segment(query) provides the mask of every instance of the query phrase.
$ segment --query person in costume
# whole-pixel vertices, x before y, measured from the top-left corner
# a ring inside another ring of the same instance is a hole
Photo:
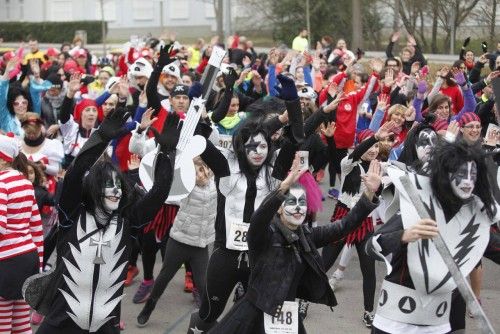
[[[283,125],[277,116],[268,121],[257,119],[247,119],[240,127],[233,137],[233,151],[221,148],[224,159],[218,159],[213,150],[218,150],[207,140],[207,148],[201,157],[210,167],[219,166],[214,171],[218,193],[217,212],[215,224],[216,233],[214,250],[208,263],[205,293],[202,297],[202,303],[199,311],[192,314],[189,326],[189,332],[206,331],[215,325],[217,319],[222,313],[230,294],[238,281],[246,288],[250,271],[248,260],[248,247],[246,238],[252,213],[262,202],[267,195],[277,187],[278,179],[283,178],[283,170],[287,173],[297,147],[290,143],[290,149],[281,149],[273,168],[271,163],[273,156],[271,145],[271,135]],[[304,134],[299,100],[293,80],[280,75],[278,77],[282,85],[281,98],[286,102],[291,127],[290,140],[297,143],[303,139]]]
[[[336,223],[310,229],[307,224],[303,224],[311,199],[311,195],[317,186],[314,182],[308,183],[307,178],[313,179],[310,173],[303,174],[299,161],[300,157],[297,153],[290,173],[277,189],[268,194],[251,218],[247,236],[248,240],[251,271],[247,293],[209,333],[240,334],[249,333],[267,333],[279,323],[288,325],[289,332],[307,333],[301,320],[298,316],[298,306],[294,298],[300,298],[332,307],[337,305],[335,295],[331,289],[317,249],[334,240],[340,239],[359,226],[378,203],[375,193],[380,185],[380,164],[375,160],[371,162],[369,170],[363,177],[365,189],[359,200],[349,213]]]
[[[371,161],[377,158],[379,150],[379,141],[384,139],[392,134],[391,130],[394,126],[394,122],[390,121],[381,126],[376,133],[368,129],[363,131],[358,134],[358,145],[351,154],[341,160],[341,196],[340,196],[331,218],[332,223],[336,222],[347,214],[355,205],[364,192],[364,185],[361,181],[362,176],[366,173]],[[325,246],[322,253],[322,258],[327,270],[332,267],[345,244],[352,244],[356,246],[360,260],[360,266],[363,277],[363,285],[364,307],[363,321],[367,327],[371,326],[373,315],[372,315],[375,291],[375,262],[364,254],[364,244],[373,232],[373,222],[371,216],[366,216],[362,224],[356,230],[351,232],[347,237]],[[331,140],[329,144],[331,147]]]
[[[130,237],[133,232],[151,220],[164,202],[169,192],[173,176],[173,163],[175,159],[175,149],[179,136],[178,117],[174,115],[167,120],[161,135],[156,136],[161,149],[157,159],[154,184],[150,191],[139,198],[134,198],[120,170],[107,160],[99,159],[111,140],[119,135],[124,129],[124,124],[128,116],[124,108],[119,108],[106,118],[99,128],[94,131],[75,159],[65,176],[59,207],[59,234],[60,242],[58,250],[57,266],[64,266],[53,289],[57,289],[49,311],[37,332],[38,334],[119,333],[118,323],[120,312],[120,302],[123,297],[123,284],[126,274]],[[36,279],[31,282],[36,285]]]
[[[383,282],[373,326],[372,333],[448,333],[452,328],[450,324],[450,312],[453,308],[452,293],[456,286],[447,268],[431,240],[439,231],[464,276],[468,275],[480,260],[488,244],[490,225],[498,219],[498,209],[492,195],[492,189],[489,183],[484,154],[478,147],[470,147],[462,142],[452,143],[443,142],[434,148],[426,169],[429,176],[407,173],[397,168],[388,168],[387,172],[399,193],[400,214],[396,214],[369,239],[366,246],[367,253],[374,258],[385,261],[388,267],[388,273]],[[405,188],[398,179],[406,173],[418,192],[420,199],[433,219],[420,219]],[[392,258],[388,259],[390,253]]]
[[[0,333],[5,334],[17,333],[22,334],[31,334],[30,317],[30,307],[23,299],[21,291],[22,285],[25,279],[41,271],[43,260],[43,236],[42,225],[33,187],[30,181],[19,170],[13,169],[22,155],[19,151],[19,145],[16,139],[0,135],[0,233],[1,237],[0,244]]]

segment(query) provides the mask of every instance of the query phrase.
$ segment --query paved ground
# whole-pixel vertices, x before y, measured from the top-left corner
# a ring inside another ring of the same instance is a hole
[[[361,321],[361,317],[363,310],[361,273],[356,255],[346,273],[345,277],[336,293],[339,304],[332,313],[328,307],[321,305],[311,304],[308,316],[304,322],[309,334],[330,333],[369,333]],[[125,333],[136,334],[149,334],[186,333],[190,314],[195,308],[191,295],[183,292],[184,269],[181,269],[170,284],[157,306],[147,327],[138,329],[135,324],[136,317],[143,306],[132,304],[132,297],[138,286],[138,280],[132,286],[126,289],[127,294],[122,303],[123,318],[126,322],[126,328]],[[484,260],[485,272],[482,294],[482,301],[485,311],[496,330],[500,333],[500,318],[498,318],[498,310],[500,306],[500,267],[488,260]],[[319,221],[327,222],[335,204],[332,200],[326,199],[324,211],[320,216]],[[377,263],[377,292],[381,280],[384,276],[385,266],[381,263]],[[475,320],[467,318],[467,333],[478,333],[478,328]],[[160,256],[158,256],[157,263],[155,270],[158,271],[160,266]],[[226,312],[231,307],[232,302],[226,307]]]

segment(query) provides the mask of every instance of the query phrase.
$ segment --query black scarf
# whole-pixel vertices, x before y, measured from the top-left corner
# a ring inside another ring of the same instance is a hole
[[[24,137],[24,141],[26,145],[31,147],[35,147],[39,146],[44,142],[45,138],[42,133],[38,138],[33,140],[29,139],[26,137]]]

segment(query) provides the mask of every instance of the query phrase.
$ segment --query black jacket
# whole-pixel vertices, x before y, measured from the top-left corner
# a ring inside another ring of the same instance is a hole
[[[311,229],[304,225],[300,226],[295,233],[283,226],[276,213],[285,197],[277,190],[268,195],[259,208],[252,216],[248,233],[248,241],[251,272],[248,290],[246,296],[253,304],[267,314],[275,314],[286,299],[294,278],[298,252],[305,261],[306,268],[298,285],[296,297],[333,307],[338,303],[330,287],[320,255],[316,249],[323,247],[329,243],[340,239],[359,226],[363,220],[379,204],[375,198],[373,203],[364,195],[349,214],[340,221]]]

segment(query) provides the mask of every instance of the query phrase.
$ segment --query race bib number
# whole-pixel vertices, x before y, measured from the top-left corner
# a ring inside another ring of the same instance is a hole
[[[272,316],[264,313],[264,325],[266,334],[298,334],[298,303],[293,301],[285,301],[280,309],[276,315]]]
[[[247,235],[249,226],[250,225],[246,223],[233,221],[230,226],[230,231],[226,241],[226,247],[229,249],[241,251],[248,251],[247,239]]]
[[[232,151],[232,136],[226,135],[219,135],[219,146],[221,147]]]

